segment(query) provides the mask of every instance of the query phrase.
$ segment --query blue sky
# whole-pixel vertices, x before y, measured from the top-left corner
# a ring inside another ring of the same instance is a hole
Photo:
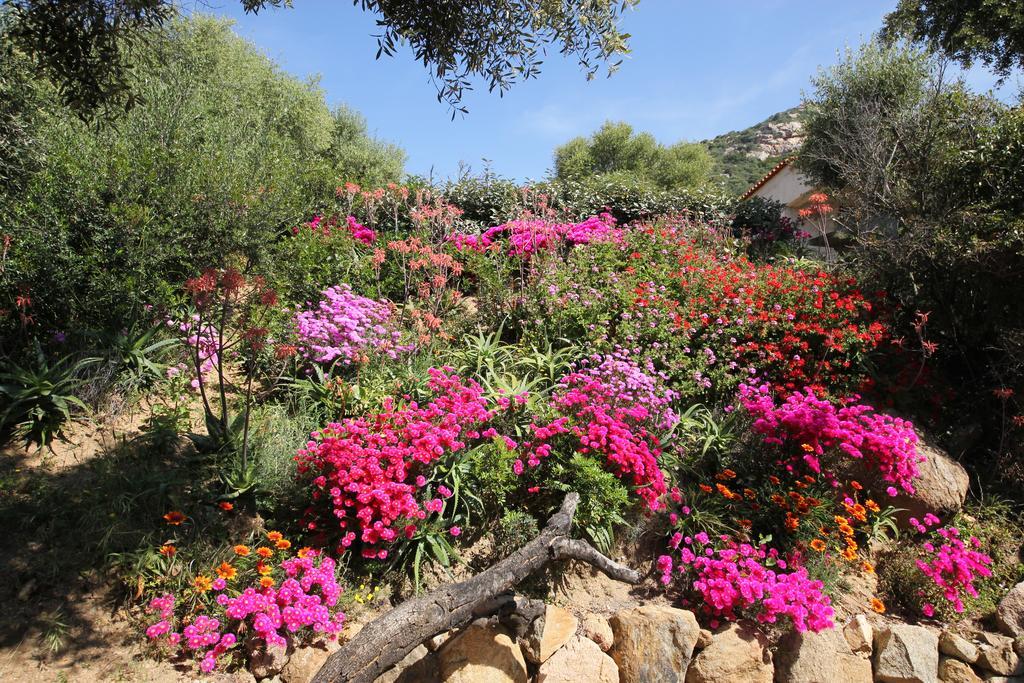
[[[438,101],[425,69],[406,51],[376,61],[375,20],[345,0],[295,0],[295,8],[244,15],[237,0],[208,0],[199,10],[236,19],[236,30],[290,72],[302,77],[318,76],[331,104],[344,102],[362,112],[375,136],[397,143],[408,152],[407,172],[443,178],[457,174],[461,161],[480,171],[486,159],[496,173],[520,180],[543,177],[550,167],[553,148],[573,136],[589,134],[607,119],[623,120],[665,142],[703,139],[754,124],[773,113],[796,105],[819,66],[835,63],[838,49],[859,45],[881,26],[882,17],[895,6],[897,0],[720,0],[713,2],[678,0],[644,0],[623,20],[624,29],[631,34],[631,52],[616,75],[587,82],[575,63],[554,52],[546,60],[539,79],[519,83],[501,99],[481,85],[464,99],[470,114],[452,119],[450,109]],[[973,85],[984,89],[992,85],[989,75],[976,70],[968,76]]]

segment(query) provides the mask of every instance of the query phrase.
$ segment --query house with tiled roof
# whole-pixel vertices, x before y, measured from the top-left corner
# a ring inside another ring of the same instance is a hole
[[[795,157],[788,157],[780,162],[741,196],[741,201],[756,197],[779,202],[783,206],[782,214],[796,224],[801,221],[800,211],[811,206],[811,196],[822,191],[794,166]],[[806,221],[800,224],[801,229],[810,234],[810,244],[816,246],[826,246],[827,238],[837,227],[832,215],[827,215],[820,220]]]

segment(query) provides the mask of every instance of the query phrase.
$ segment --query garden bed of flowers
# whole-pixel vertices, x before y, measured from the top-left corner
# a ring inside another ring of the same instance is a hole
[[[143,631],[157,654],[193,662],[203,673],[238,665],[254,650],[305,640],[337,638],[350,609],[360,609],[365,584],[418,590],[428,568],[451,568],[467,546],[488,537],[495,548],[511,548],[557,507],[568,490],[580,493],[577,532],[605,551],[615,547],[640,520],[659,537],[657,553],[640,558],[668,598],[692,609],[711,627],[746,617],[782,629],[818,631],[834,627],[834,600],[842,576],[874,573],[897,535],[897,496],[913,495],[923,457],[912,421],[877,408],[889,402],[874,392],[877,361],[892,348],[884,301],[863,292],[853,276],[801,258],[780,242],[770,254],[733,235],[723,221],[696,221],[682,214],[620,225],[609,212],[574,221],[525,189],[521,217],[499,225],[475,224],[439,195],[398,186],[365,191],[350,183],[338,189],[336,206],[282,236],[278,268],[252,274],[239,264],[211,268],[182,283],[180,296],[145,309],[165,339],[147,389],[160,403],[147,435],[173,438],[190,427],[181,407],[200,402],[206,421],[195,440],[201,465],[189,483],[146,495],[160,514],[133,534],[137,547],[119,550],[119,570],[145,608]],[[873,610],[900,610],[922,619],[982,614],[985,588],[999,562],[990,557],[983,526],[929,514],[901,531],[916,549],[914,595],[875,595]]]

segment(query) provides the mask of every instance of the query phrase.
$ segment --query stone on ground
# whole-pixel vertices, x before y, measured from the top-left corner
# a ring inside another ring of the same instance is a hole
[[[700,629],[693,612],[660,605],[646,605],[617,612],[609,621],[614,637],[614,644],[609,653],[618,666],[621,683],[684,682]]]

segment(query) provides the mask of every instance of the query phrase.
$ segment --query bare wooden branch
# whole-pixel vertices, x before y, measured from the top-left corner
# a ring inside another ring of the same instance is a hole
[[[574,559],[589,563],[612,578],[629,583],[637,583],[640,578],[638,573],[609,559],[585,542],[567,537],[579,499],[578,493],[568,493],[558,512],[553,515],[537,538],[488,569],[466,580],[440,587],[424,595],[408,600],[365,626],[354,638],[329,657],[313,679],[313,683],[371,683],[381,674],[399,662],[418,645],[433,636],[463,626],[512,602],[511,589],[524,579],[552,561]]]

